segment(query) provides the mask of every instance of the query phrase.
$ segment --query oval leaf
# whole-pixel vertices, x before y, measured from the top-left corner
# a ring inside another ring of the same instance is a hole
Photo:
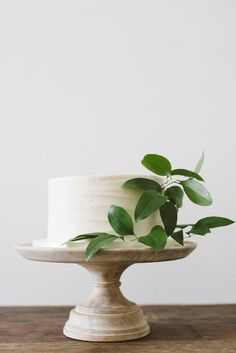
[[[93,256],[105,245],[115,240],[120,238],[113,235],[105,234],[102,235],[99,235],[99,236],[91,240],[87,246],[85,255],[86,257],[86,261],[87,261]]]
[[[100,235],[108,235],[107,233],[101,232],[98,232],[94,233],[87,233],[79,235],[76,236],[70,239],[66,242],[64,244],[71,242],[74,242],[86,239],[91,239],[96,237]]]
[[[158,175],[165,176],[170,175],[171,173],[171,168],[172,170],[171,164],[168,159],[160,155],[154,154],[148,154],[146,155],[145,155],[142,161],[142,164],[149,170]]]
[[[227,218],[221,217],[211,216],[213,217],[208,217],[200,219],[195,225],[193,225],[191,229],[188,233],[196,234],[200,235],[204,235],[211,232],[210,229],[213,228],[230,225],[231,224],[235,222]]]
[[[201,156],[194,170],[195,173],[199,173],[202,167],[204,160],[204,151],[203,151]]]
[[[204,236],[206,234],[211,232],[209,227],[207,226],[209,225],[198,223],[200,224],[195,224],[190,230],[190,231],[186,233],[191,234],[195,234]]]
[[[210,194],[207,190],[204,185],[193,179],[187,179],[189,180],[181,181],[181,183],[182,185],[186,194],[191,201],[196,204],[204,206],[208,206],[212,204],[212,199]]]
[[[138,240],[139,242],[152,248],[156,250],[162,250],[165,246],[167,242],[167,235],[164,229],[160,226],[154,226],[151,231],[148,235],[139,237]]]
[[[150,179],[144,178],[134,178],[127,181],[123,184],[123,187],[135,190],[155,190],[159,192],[163,191],[162,190],[161,185],[155,181]]]
[[[197,225],[202,224],[206,225],[210,228],[214,228],[224,226],[230,225],[231,224],[235,222],[227,218],[214,216],[210,216],[212,217],[206,217],[199,220],[196,224]]]
[[[130,235],[134,234],[133,227],[133,223],[131,218],[127,211],[121,207],[120,207],[113,205],[109,208],[108,217],[109,222],[116,233],[123,236],[124,235]]]
[[[202,181],[204,181],[202,177],[198,174],[192,171],[190,171],[186,169],[175,169],[171,171],[171,175],[176,175],[188,177],[196,179]]]
[[[173,239],[181,245],[184,245],[184,241],[183,230],[179,230],[179,231],[174,232],[171,236]]]
[[[170,202],[166,202],[165,204],[160,207],[160,212],[161,218],[163,222],[167,235],[171,235],[175,229],[176,228],[177,220],[177,209],[174,204]]]
[[[175,204],[178,208],[182,207],[183,199],[184,194],[182,188],[178,186],[172,186],[165,190],[165,195],[167,195],[170,201]]]
[[[143,193],[138,201],[138,202],[135,209],[135,221],[139,221],[146,218],[152,214],[158,209],[166,202],[168,198],[154,190],[148,190]]]

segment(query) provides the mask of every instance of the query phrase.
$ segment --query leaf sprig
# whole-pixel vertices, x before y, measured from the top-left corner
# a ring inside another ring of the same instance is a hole
[[[209,192],[204,185],[204,180],[199,173],[204,161],[204,154],[202,154],[194,171],[182,168],[172,169],[172,165],[166,157],[155,154],[146,154],[142,161],[143,166],[155,174],[166,178],[162,184],[150,178],[135,178],[128,180],[123,184],[123,188],[143,191],[135,207],[133,218],[137,222],[141,221],[159,211],[163,226],[159,225],[155,225],[148,234],[141,236],[137,236],[134,232],[134,226],[132,218],[124,208],[114,205],[110,206],[108,213],[108,220],[116,235],[107,233],[99,232],[78,235],[67,242],[74,242],[86,239],[89,241],[85,254],[87,261],[99,251],[102,247],[115,240],[123,240],[126,235],[133,235],[135,240],[157,251],[163,250],[166,245],[168,237],[172,237],[177,242],[181,245],[184,245],[184,231],[188,236],[197,235],[203,236],[211,232],[212,228],[230,225],[235,222],[227,218],[214,216],[202,218],[194,224],[178,224],[177,220],[179,211],[183,204],[184,194],[194,203],[201,206],[208,206],[212,204],[212,198]],[[180,181],[178,177],[188,178]]]

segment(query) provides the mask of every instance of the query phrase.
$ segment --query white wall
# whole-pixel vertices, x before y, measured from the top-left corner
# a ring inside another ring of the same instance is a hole
[[[159,153],[169,157],[175,166],[189,168],[194,166],[204,147],[206,154],[206,162],[202,173],[214,198],[213,207],[205,208],[185,202],[186,208],[182,212],[182,221],[194,220],[207,215],[220,215],[235,219],[235,179],[236,47],[235,42],[236,20],[236,4],[233,0],[168,1],[106,0],[34,1],[0,0],[0,50],[1,184],[0,197],[1,209],[0,284],[0,305],[73,304],[83,301],[90,290],[90,284],[86,271],[74,265],[49,264],[26,261],[15,252],[13,245],[46,236],[47,214],[47,179],[53,176],[144,172],[139,162],[144,153]],[[130,298],[140,303],[195,303],[236,302],[236,241],[235,226],[217,230],[210,236],[200,240],[198,249],[187,259],[169,263],[136,265],[127,270],[123,277],[123,291]]]

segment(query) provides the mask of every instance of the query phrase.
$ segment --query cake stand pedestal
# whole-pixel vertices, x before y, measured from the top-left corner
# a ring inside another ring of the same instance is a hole
[[[79,247],[64,247],[59,248],[39,247],[34,247],[30,244],[19,245],[15,248],[22,256],[30,260],[38,261],[64,263],[73,263],[78,264],[86,268],[92,276],[94,288],[88,300],[82,305],[77,305],[70,313],[69,318],[64,327],[64,335],[74,339],[88,341],[122,341],[136,339],[147,335],[150,331],[149,326],[144,317],[141,309],[135,303],[131,302],[124,297],[120,290],[120,277],[124,270],[129,266],[136,263],[141,263],[167,261],[179,259],[186,257],[195,249],[196,244],[188,241],[184,245],[165,249],[159,252],[156,252],[150,248],[118,249],[110,249],[102,250],[87,262],[85,260],[84,250]]]

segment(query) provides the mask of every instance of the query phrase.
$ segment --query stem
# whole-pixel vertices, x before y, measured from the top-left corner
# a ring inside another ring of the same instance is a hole
[[[172,177],[171,176],[167,176],[167,180],[162,184],[161,185],[161,186],[164,190],[165,186],[166,185],[172,180]]]
[[[178,224],[177,223],[176,228],[184,229],[188,227],[195,225],[193,224]]]
[[[165,191],[167,187],[168,187],[172,184],[177,183],[175,184],[180,184],[180,181],[178,180],[174,180],[173,182],[171,177],[170,181],[168,181],[163,184],[162,185],[163,190]]]
[[[191,238],[191,234],[189,233],[185,233],[184,239],[185,238]],[[189,235],[186,235],[187,234]]]

